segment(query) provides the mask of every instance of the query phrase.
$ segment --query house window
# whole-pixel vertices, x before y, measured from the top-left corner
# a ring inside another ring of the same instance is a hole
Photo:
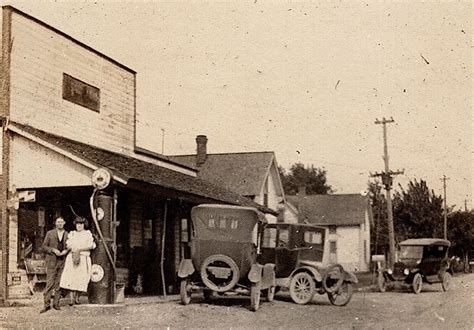
[[[336,241],[330,241],[330,253],[332,254],[336,254],[337,250],[337,248]]]
[[[365,261],[368,260],[367,251],[367,240],[364,240],[364,259]]]
[[[322,234],[318,232],[309,232],[309,231],[304,233],[304,240],[306,243],[315,244],[322,244]]]
[[[63,76],[63,93],[62,95],[63,99],[87,108],[94,111],[99,112],[100,108],[100,89],[84,82],[69,75],[64,73]]]
[[[276,228],[266,228],[264,232],[263,243],[263,247],[270,248],[275,248],[276,246]]]
[[[336,234],[336,226],[332,225],[333,226],[329,226],[329,234]]]
[[[182,219],[181,220],[181,242],[189,242],[188,222],[188,220],[184,218]]]
[[[279,243],[280,243],[285,246],[288,247],[289,241],[289,231],[286,229],[280,229],[279,234],[279,239],[278,237]]]
[[[267,179],[265,182],[264,187],[263,204],[264,206],[268,207],[268,178]]]

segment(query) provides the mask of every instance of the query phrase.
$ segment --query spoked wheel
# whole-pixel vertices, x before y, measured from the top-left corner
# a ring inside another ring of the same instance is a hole
[[[250,294],[251,297],[250,308],[252,311],[256,311],[259,309],[261,292],[261,283],[252,283]]]
[[[353,288],[351,283],[347,282],[343,282],[342,284],[336,292],[332,293],[328,293],[328,297],[332,305],[339,306],[344,306],[349,303],[352,297],[353,292]]]
[[[315,284],[312,276],[305,272],[300,272],[295,275],[292,279],[290,283],[290,295],[293,301],[298,304],[306,304],[312,300],[314,294],[315,288]]]
[[[263,291],[266,296],[268,302],[272,302],[274,300],[274,296],[276,291],[276,288],[273,286]]]
[[[443,275],[442,282],[442,287],[443,291],[448,291],[450,287],[451,283],[451,274],[449,272],[445,272]]]
[[[412,289],[415,294],[419,294],[421,292],[422,288],[422,278],[421,274],[417,273],[414,277],[412,281]]]
[[[181,280],[180,287],[180,300],[181,304],[186,305],[187,305],[190,303],[191,299],[191,283],[189,278],[184,278]]]
[[[383,273],[381,272],[380,271],[377,278],[377,282],[378,290],[381,292],[386,292],[387,282],[387,281]]]

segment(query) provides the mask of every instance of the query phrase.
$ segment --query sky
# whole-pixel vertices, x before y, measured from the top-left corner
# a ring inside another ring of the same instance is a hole
[[[395,178],[395,188],[406,187],[409,180],[422,179],[440,196],[443,192],[442,175],[447,176],[447,203],[457,208],[472,207],[473,176],[472,49],[472,1],[334,1],[282,2],[257,0],[216,2],[100,1],[3,1],[45,22],[137,71],[137,136],[139,146],[161,153],[164,129],[164,154],[195,154],[195,136],[201,134],[208,136],[208,153],[255,151],[274,151],[279,165],[286,168],[297,162],[326,169],[329,183],[337,193],[358,193],[366,189],[371,174],[384,170],[382,125],[375,125],[375,119],[393,118],[395,122],[387,125],[389,160],[391,170],[405,170]]]

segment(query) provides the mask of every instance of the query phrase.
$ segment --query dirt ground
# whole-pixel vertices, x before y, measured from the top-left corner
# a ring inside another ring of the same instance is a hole
[[[287,292],[278,294],[275,301],[270,303],[263,301],[258,312],[248,311],[249,299],[245,297],[219,298],[213,300],[210,304],[204,303],[201,295],[195,295],[190,305],[182,306],[176,301],[161,302],[156,298],[128,298],[125,305],[112,307],[94,307],[83,305],[72,307],[67,306],[65,301],[61,311],[52,310],[40,315],[41,301],[39,296],[34,304],[24,307],[16,307],[0,308],[0,328],[133,328],[284,328],[365,329],[369,328],[378,329],[472,329],[474,325],[474,274],[453,277],[452,288],[447,292],[443,292],[439,284],[425,286],[421,294],[415,295],[407,289],[390,290],[386,293],[368,292],[356,292],[348,305],[344,307],[331,306],[326,296],[317,296],[311,304],[302,306],[292,303]]]

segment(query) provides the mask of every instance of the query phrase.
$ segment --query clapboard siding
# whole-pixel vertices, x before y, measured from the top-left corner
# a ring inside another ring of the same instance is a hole
[[[117,152],[133,155],[135,132],[135,75],[105,58],[89,50],[48,28],[17,13],[13,13],[12,22],[12,36],[14,40],[11,62],[11,119],[55,134]],[[100,89],[100,112],[98,113],[62,98],[63,72]]]

